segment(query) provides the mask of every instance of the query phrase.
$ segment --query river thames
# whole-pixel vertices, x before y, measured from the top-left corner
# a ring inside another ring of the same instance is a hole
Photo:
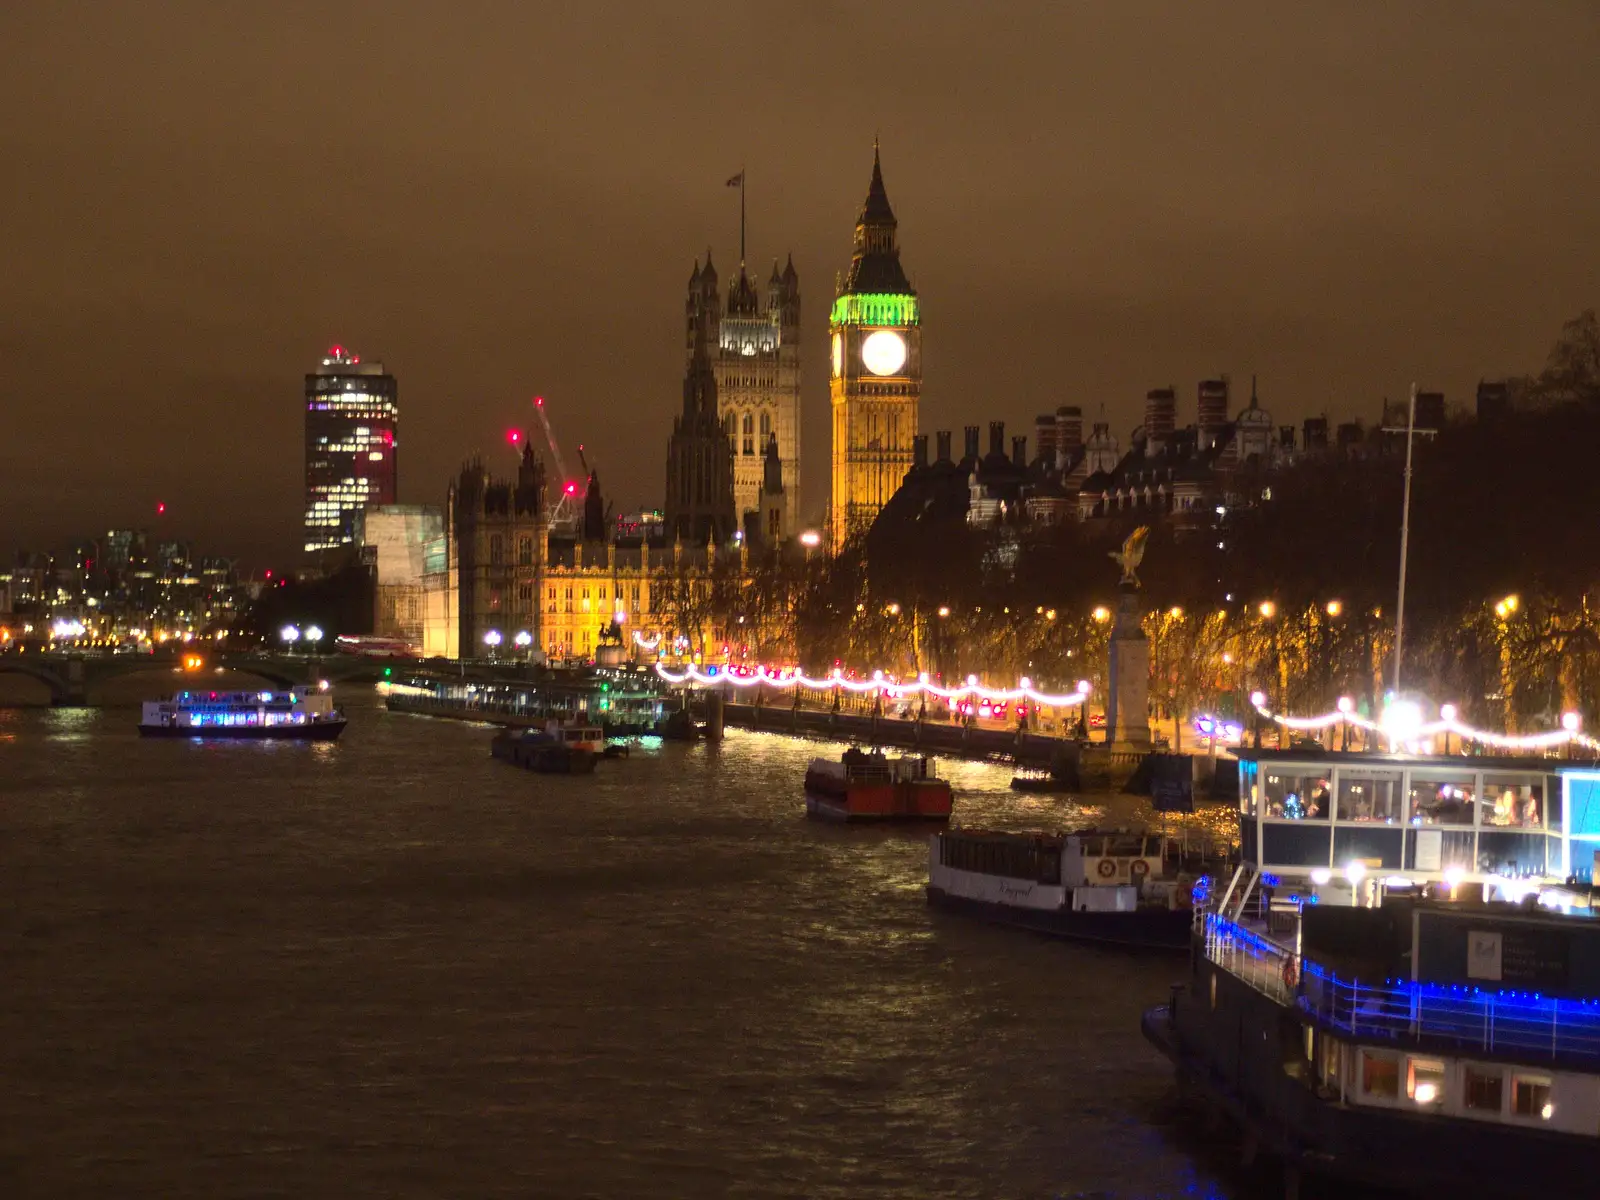
[[[930,913],[925,903],[926,832],[830,828],[804,819],[800,783],[806,759],[839,748],[735,731],[721,747],[654,745],[583,778],[538,777],[489,759],[487,728],[383,712],[369,689],[343,695],[352,723],[337,745],[238,744],[138,739],[135,709],[0,709],[0,1193],[8,1196],[319,1197],[1238,1197],[1243,1186],[1224,1153],[1206,1150],[1176,1106],[1171,1069],[1140,1037],[1137,1018],[1184,973],[1182,959],[1102,952]],[[948,762],[959,822],[1021,829],[1139,818],[1134,800],[1108,799],[1105,807],[1011,793],[1006,768]]]

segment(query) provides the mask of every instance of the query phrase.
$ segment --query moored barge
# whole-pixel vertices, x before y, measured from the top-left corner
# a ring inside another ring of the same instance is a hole
[[[938,777],[929,758],[918,756],[888,758],[879,751],[865,752],[852,746],[837,762],[820,758],[811,760],[805,776],[805,795],[808,816],[838,822],[949,821],[954,798],[948,781]]]
[[[502,729],[491,742],[491,756],[542,774],[590,774],[606,750],[603,730],[597,727],[551,721],[542,729]]]

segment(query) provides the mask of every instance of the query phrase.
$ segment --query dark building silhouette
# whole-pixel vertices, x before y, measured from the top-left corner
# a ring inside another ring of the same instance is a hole
[[[1512,408],[1509,385],[1503,381],[1480,381],[1476,394],[1476,410],[1478,421],[1500,421],[1510,416]]]
[[[667,538],[702,545],[710,542],[720,545],[732,540],[738,525],[733,494],[734,456],[731,439],[718,413],[717,386],[708,351],[708,320],[703,320],[696,328],[683,390],[683,411],[675,421],[668,449],[666,477],[665,524]]]

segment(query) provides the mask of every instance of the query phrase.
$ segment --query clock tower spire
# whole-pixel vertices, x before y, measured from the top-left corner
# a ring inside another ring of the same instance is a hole
[[[830,546],[836,553],[852,533],[867,529],[912,466],[913,440],[917,434],[921,379],[919,306],[916,294],[900,263],[896,219],[884,186],[879,149],[875,139],[872,178],[855,228],[851,266],[840,284],[830,317],[831,352],[832,478],[829,529]]]

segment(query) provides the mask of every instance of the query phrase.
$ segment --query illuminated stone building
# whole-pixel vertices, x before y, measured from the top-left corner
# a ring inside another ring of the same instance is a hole
[[[888,201],[876,144],[869,190],[856,225],[851,266],[840,287],[830,315],[832,442],[829,544],[836,553],[850,534],[867,529],[913,465],[913,442],[917,434],[921,378],[919,304],[900,263],[896,219]]]
[[[548,519],[544,504],[545,468],[529,442],[524,441],[516,482],[493,479],[481,459],[469,460],[448,492],[446,523],[449,534],[447,585],[456,597],[456,641],[451,657],[474,658],[486,655],[491,647],[484,639],[492,631],[504,638],[504,648],[510,650],[516,632],[527,631],[531,644],[541,644],[539,589],[547,547]]]
[[[468,461],[449,489],[444,545],[437,553],[429,542],[423,555],[423,644],[428,653],[454,658],[505,658],[592,659],[605,638],[620,639],[625,653],[632,650],[635,630],[649,639],[683,636],[699,653],[721,648],[724,636],[709,617],[714,574],[724,587],[738,587],[747,561],[743,547],[653,542],[644,536],[626,537],[615,523],[605,521],[597,477],[591,471],[577,534],[552,533],[545,497],[545,467],[531,445],[524,443],[515,481],[494,478],[481,460]]]
[[[697,261],[689,282],[686,306],[686,366],[693,368],[696,338],[703,332],[715,385],[716,408],[733,448],[733,500],[736,523],[742,527],[747,513],[759,512],[768,442],[776,438],[787,506],[784,523],[792,529],[799,523],[800,417],[800,293],[792,256],[781,272],[775,259],[763,299],[742,261],[723,300],[709,249],[704,268]]]
[[[369,505],[394,505],[397,501],[397,380],[378,362],[362,362],[358,355],[341,346],[332,346],[317,370],[305,377],[305,453],[306,483],[303,547],[308,556],[341,549],[357,543],[359,515]]]

